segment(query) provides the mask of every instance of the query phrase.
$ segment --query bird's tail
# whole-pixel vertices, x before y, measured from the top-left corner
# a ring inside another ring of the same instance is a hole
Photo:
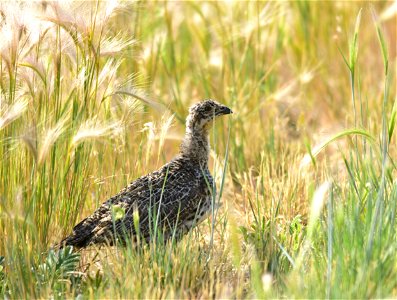
[[[54,249],[60,250],[67,246],[72,246],[74,250],[75,249],[78,250],[78,249],[86,247],[89,243],[90,237],[84,236],[84,237],[76,235],[77,234],[73,233],[60,241],[60,242],[55,245],[54,244]]]
[[[89,218],[86,218],[76,225],[73,229],[72,233],[68,236],[61,240],[56,246],[60,249],[61,249],[67,246],[73,246],[74,249],[78,249],[83,248],[89,245],[93,236],[93,230],[96,226],[94,222],[91,222]]]

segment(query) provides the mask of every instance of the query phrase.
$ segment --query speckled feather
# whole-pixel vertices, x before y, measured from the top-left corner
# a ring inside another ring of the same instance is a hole
[[[186,124],[186,134],[181,146],[180,154],[170,162],[165,165],[158,170],[136,179],[116,195],[104,202],[94,213],[83,220],[73,228],[73,233],[61,241],[59,246],[71,245],[77,248],[85,247],[91,244],[107,243],[112,245],[117,238],[122,244],[126,238],[136,238],[136,229],[134,225],[134,214],[139,216],[139,231],[142,238],[149,242],[155,226],[162,232],[164,238],[168,239],[174,234],[179,237],[186,233],[205,218],[210,210],[213,190],[213,179],[208,169],[208,159],[209,151],[208,130],[214,118],[220,115],[233,113],[230,109],[212,100],[206,100],[195,105],[190,108]],[[112,211],[116,206],[124,210],[124,216],[116,220],[112,220]]]

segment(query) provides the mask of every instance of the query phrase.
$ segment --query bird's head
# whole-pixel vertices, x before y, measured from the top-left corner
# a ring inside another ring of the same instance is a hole
[[[216,117],[219,116],[233,113],[231,109],[213,100],[209,99],[194,105],[190,107],[189,111],[189,115],[187,119],[187,125],[188,129],[193,130],[204,130],[208,128]]]

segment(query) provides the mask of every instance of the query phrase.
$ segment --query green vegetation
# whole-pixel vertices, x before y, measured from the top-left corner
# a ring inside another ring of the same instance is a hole
[[[397,297],[397,239],[396,124],[396,13],[390,2],[364,3],[354,2],[121,2],[43,3],[0,3],[0,293],[2,298],[117,298],[370,298]],[[69,247],[59,252],[49,249],[73,228],[74,224],[135,178],[156,169],[175,155],[184,131],[184,121],[189,105],[205,98],[213,98],[231,107],[235,113],[215,124],[212,136],[211,167],[215,176],[222,206],[214,211],[214,215],[178,243],[94,248],[75,253]]]

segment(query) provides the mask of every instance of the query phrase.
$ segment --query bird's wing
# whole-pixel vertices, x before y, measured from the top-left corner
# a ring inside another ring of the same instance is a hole
[[[200,203],[204,201],[204,197],[209,193],[207,185],[202,175],[198,173],[196,169],[189,167],[178,161],[175,161],[166,165],[157,172],[150,174],[145,178],[147,181],[144,188],[137,188],[130,192],[126,191],[125,203],[120,202],[117,204],[126,208],[126,216],[115,224],[117,232],[121,232],[126,229],[135,233],[133,212],[138,212],[139,218],[139,230],[141,235],[148,241],[156,228],[167,229],[168,232],[185,220],[194,216]]]

